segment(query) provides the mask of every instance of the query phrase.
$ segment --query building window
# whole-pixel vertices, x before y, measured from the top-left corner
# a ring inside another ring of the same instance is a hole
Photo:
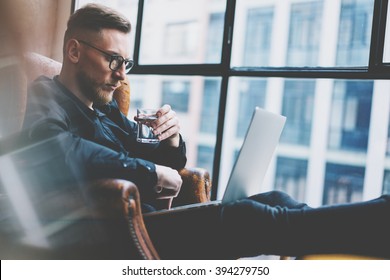
[[[307,160],[303,160],[281,157],[277,157],[277,164],[275,180],[275,189],[282,191],[287,193],[295,199],[299,201],[304,201],[306,183],[307,167]]]
[[[251,66],[269,66],[269,59],[271,44],[271,38],[273,19],[273,8],[257,8],[255,9],[250,9],[248,12],[246,33],[245,40],[245,50],[243,53],[244,57],[243,59],[244,65]]]
[[[223,37],[224,15],[223,13],[212,13],[210,16],[210,20],[209,25],[206,44],[207,44],[206,51],[206,56],[205,63],[220,63],[221,59],[221,53]]]
[[[266,90],[266,80],[260,79],[242,79],[239,86],[240,88],[240,98],[238,102],[239,107],[238,110],[236,135],[239,139],[245,136],[247,129],[253,113],[254,106],[264,107],[265,102]]]
[[[341,6],[340,23],[339,28],[336,65],[340,66],[355,65],[367,65],[368,63],[369,50],[371,37],[372,14],[374,1],[343,0]]]
[[[200,145],[198,146],[197,157],[197,166],[201,166],[204,168],[205,168],[211,172],[213,169],[214,152],[214,148],[209,146]]]
[[[205,133],[209,133],[214,134],[217,129],[218,114],[218,110],[215,104],[219,104],[220,82],[219,80],[205,79],[204,84],[204,91],[202,103],[201,114],[200,128],[200,132]]]
[[[286,116],[288,121],[287,121],[281,138],[281,142],[285,143],[309,146],[310,142],[312,121],[314,100],[315,81],[311,80],[288,80],[285,82],[282,114]]]
[[[318,54],[320,42],[321,30],[322,8],[322,1],[311,2],[304,3],[292,4],[291,11],[291,16],[289,37],[287,59],[287,66],[316,66],[318,61]]]
[[[334,204],[354,202],[361,201],[362,197],[364,177],[365,168],[352,166],[335,164],[328,163],[326,168],[325,187],[324,189],[323,204],[329,205]]]
[[[330,127],[329,136],[329,148],[334,149],[355,150],[366,151],[367,149],[368,137],[370,122],[371,108],[372,103],[373,83],[372,81],[335,81]]]
[[[164,48],[166,56],[189,56],[193,55],[196,51],[197,47],[196,35],[198,32],[198,27],[197,22],[193,21],[188,21],[190,22],[170,23],[166,25],[165,36],[165,48]]]
[[[186,81],[164,81],[162,88],[162,104],[160,105],[169,104],[176,112],[188,112],[189,99],[190,91],[190,82]]]

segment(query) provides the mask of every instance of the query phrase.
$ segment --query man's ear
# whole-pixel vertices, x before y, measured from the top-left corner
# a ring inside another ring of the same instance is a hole
[[[77,40],[73,39],[71,39],[67,41],[65,51],[65,55],[67,56],[68,60],[75,64],[78,63],[80,56],[80,44]]]

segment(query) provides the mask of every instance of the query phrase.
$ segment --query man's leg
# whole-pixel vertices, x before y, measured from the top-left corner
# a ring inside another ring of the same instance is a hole
[[[234,250],[235,244],[240,243],[242,239],[246,239],[247,233],[244,231],[236,233],[236,229],[225,231],[225,227],[221,225],[221,206],[214,206],[204,208],[190,209],[175,213],[167,211],[162,214],[157,214],[143,217],[152,240],[160,255],[164,259],[231,259],[239,258],[242,254],[241,249],[239,253]],[[306,204],[298,203],[282,192],[274,192],[260,194],[244,201],[256,201],[260,205],[266,204],[273,205],[284,205],[284,207],[301,209],[308,206]],[[240,219],[246,221],[251,217],[240,216]],[[239,209],[237,213],[239,216],[241,212]],[[257,256],[263,252],[256,252]],[[257,227],[254,223],[252,227]],[[248,255],[248,250],[247,253],[242,255]]]
[[[159,254],[162,259],[224,259],[225,257],[221,249],[221,234],[220,214],[221,206],[214,205],[209,207],[197,208],[174,212],[165,211],[162,213],[144,216],[144,220],[151,239]]]
[[[261,254],[284,255],[298,256],[307,254],[330,253],[345,253],[371,255],[385,257],[390,257],[390,196],[383,196],[375,200],[358,203],[312,208],[294,201],[289,197],[278,192],[272,192],[265,195],[260,195],[224,206],[221,214],[224,236],[224,243],[232,245],[230,250],[237,256],[253,256]]]

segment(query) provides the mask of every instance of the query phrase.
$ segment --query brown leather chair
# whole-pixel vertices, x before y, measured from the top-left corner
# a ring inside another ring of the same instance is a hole
[[[58,240],[67,245],[56,248],[21,242],[19,237],[15,239],[15,232],[0,231],[0,243],[4,248],[0,254],[2,259],[52,259],[109,259],[137,258],[146,259],[159,259],[159,255],[150,239],[143,220],[140,197],[136,185],[129,181],[118,179],[104,179],[83,184],[82,193],[62,188],[49,198],[44,191],[35,201],[40,211],[51,214],[69,208],[71,204],[78,205],[77,211],[70,212],[72,223],[58,226],[54,239]],[[15,78],[13,82],[18,89],[9,96],[5,103],[15,105],[11,126],[7,123],[10,128],[9,134],[13,136],[21,127],[24,115],[27,95],[27,84],[42,74],[51,77],[60,72],[61,64],[47,57],[34,53],[29,53],[24,56],[22,64],[15,64]],[[179,205],[210,201],[211,182],[209,173],[201,168],[187,168],[179,171],[184,181],[179,196],[174,201],[174,205]],[[10,193],[9,190],[14,188],[13,182],[9,183],[4,179],[5,174],[0,172],[0,225],[6,225],[11,218],[23,219],[24,212],[18,209],[20,205],[14,201],[24,200],[20,193]],[[20,144],[12,138],[0,136],[0,159],[5,162],[4,158],[12,156],[15,150],[20,151]],[[127,113],[130,103],[130,87],[127,79],[114,94],[122,112]],[[98,242],[88,241],[88,233],[93,231],[93,237],[99,232]],[[18,224],[16,232],[21,231],[23,226]],[[80,244],[75,240],[84,239]],[[48,231],[53,230],[47,225]]]

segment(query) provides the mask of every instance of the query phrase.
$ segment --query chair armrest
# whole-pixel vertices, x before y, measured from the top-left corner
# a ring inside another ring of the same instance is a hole
[[[137,188],[132,182],[116,179],[102,179],[85,183],[81,186],[82,194],[72,187],[68,188],[63,191],[54,191],[54,195],[46,196],[33,207],[34,214],[45,214],[46,220],[50,221],[50,226],[39,225],[41,239],[30,234],[38,227],[29,225],[26,231],[21,231],[19,224],[21,216],[14,212],[15,203],[21,203],[14,197],[0,192],[0,224],[9,226],[0,230],[0,255],[2,259],[150,259],[160,259],[154,247],[146,230],[141,212],[140,197]],[[27,213],[24,217],[31,217]],[[21,239],[24,235],[27,238]],[[15,204],[19,207],[23,205]]]
[[[160,258],[150,238],[145,226],[142,215],[140,198],[138,190],[135,184],[129,181],[117,179],[100,179],[92,182],[88,184],[88,191],[91,196],[95,215],[98,215],[99,218],[112,218],[121,217],[126,220],[131,240],[139,255],[143,259],[149,259],[154,260]]]
[[[177,206],[210,201],[210,197],[212,184],[209,173],[206,169],[200,168],[185,168],[179,171],[180,176],[181,175],[183,182],[180,192],[177,198],[174,199],[172,205]]]

